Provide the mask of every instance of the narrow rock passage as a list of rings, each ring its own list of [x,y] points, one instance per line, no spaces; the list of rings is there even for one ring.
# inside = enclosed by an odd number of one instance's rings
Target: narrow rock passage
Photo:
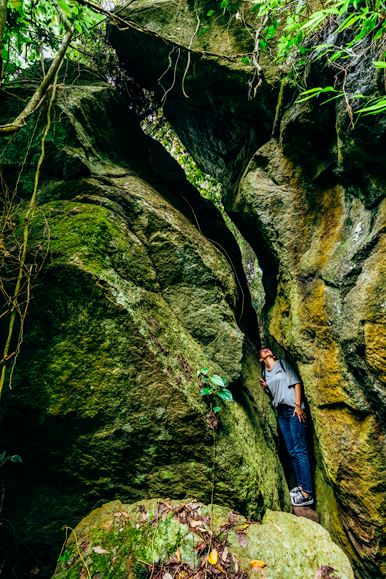
[[[263,316],[267,334],[296,361],[310,405],[314,428],[315,484],[321,523],[347,552],[361,578],[386,577],[386,456],[385,423],[386,402],[385,345],[385,196],[386,186],[384,173],[380,168],[385,164],[386,124],[384,116],[367,116],[351,130],[346,104],[338,99],[322,107],[313,101],[294,105],[295,96],[289,87],[278,104],[281,71],[268,59],[263,66],[264,74],[254,99],[248,100],[248,83],[252,73],[243,63],[202,55],[193,57],[184,83],[189,99],[182,93],[181,84],[188,56],[181,49],[181,58],[175,68],[175,87],[168,95],[164,111],[175,130],[200,167],[220,180],[226,188],[223,206],[256,253],[262,269],[267,301]],[[111,26],[111,39],[126,69],[144,86],[158,92],[157,80],[167,68],[168,48],[160,39],[142,34],[132,29],[121,31]],[[182,2],[177,14],[169,2],[153,2],[150,7],[145,0],[139,0],[130,10],[130,18],[159,30],[170,39],[191,38],[197,22],[196,8],[204,16],[207,6],[200,2],[194,10],[190,2]],[[378,94],[378,77],[369,53],[358,65],[347,73],[347,85],[352,93]],[[228,39],[215,32],[194,38],[192,47],[227,55],[243,51],[236,28],[230,28]],[[316,63],[305,71],[305,79],[312,87],[331,84],[327,69],[320,69]]]

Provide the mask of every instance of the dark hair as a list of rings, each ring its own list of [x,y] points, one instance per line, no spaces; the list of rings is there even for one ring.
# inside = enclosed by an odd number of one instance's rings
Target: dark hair
[[[267,350],[267,349],[271,351],[271,349],[266,347],[262,348],[259,350],[259,355],[261,355],[261,353],[263,350]]]

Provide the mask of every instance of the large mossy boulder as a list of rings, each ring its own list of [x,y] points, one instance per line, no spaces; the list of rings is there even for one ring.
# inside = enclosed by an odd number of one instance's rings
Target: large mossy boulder
[[[7,467],[6,499],[3,507],[2,544],[12,565],[21,565],[27,575],[37,565],[41,577],[53,572],[53,556],[61,546],[63,524],[72,526],[92,509],[116,497],[126,502],[165,496],[211,501],[214,467],[216,501],[241,510],[252,518],[260,518],[266,509],[290,510],[290,503],[282,468],[278,458],[276,421],[268,399],[258,385],[260,367],[256,353],[258,334],[237,246],[218,211],[188,183],[182,170],[158,143],[144,135],[114,88],[84,73],[80,85],[78,71],[61,80],[53,109],[56,121],[48,134],[29,246],[49,250],[33,288],[21,351],[12,378],[12,390],[5,389],[2,400],[2,448],[21,456],[24,464]],[[15,180],[24,159],[24,169],[19,180],[19,196],[28,197],[36,165],[45,110],[10,140],[3,157],[3,177],[10,183]],[[223,405],[214,449],[213,432],[205,420],[210,408],[202,396],[196,370],[205,367],[227,379],[235,401]],[[15,117],[20,101],[9,96],[2,109],[3,118]],[[3,338],[7,328],[4,322],[1,327]]]
[[[276,107],[280,88],[280,72],[263,53],[261,58],[264,74],[259,76],[246,57],[232,55],[251,53],[254,47],[253,37],[245,29],[246,24],[239,14],[252,26],[257,24],[256,13],[251,13],[252,3],[243,0],[237,4],[238,18],[234,9],[233,16],[218,3],[211,0],[188,1],[182,0],[177,7],[173,0],[136,0],[135,4],[126,7],[118,6],[119,16],[155,32],[147,34],[134,27],[124,25],[118,26],[110,25],[109,37],[123,65],[142,85],[155,92],[162,99],[164,113],[198,164],[204,171],[213,175],[226,185],[230,185],[243,169],[256,149],[269,139],[274,124]],[[183,47],[193,48],[190,52]]]
[[[225,185],[224,207],[255,251],[262,269],[267,301],[262,317],[268,341],[277,355],[289,358],[301,375],[315,427],[314,448],[316,463],[315,483],[317,507],[323,524],[354,561],[359,575],[365,578],[386,577],[386,464],[385,277],[386,116],[380,115],[362,117],[353,128],[344,98],[320,106],[320,99],[295,104],[296,94],[287,82],[279,96],[278,81],[286,71],[262,58],[261,84],[248,95],[244,84],[253,78],[254,71],[240,60],[208,55],[205,51],[227,56],[244,51],[242,21],[227,15],[229,35],[225,36],[224,20],[208,21],[209,3],[182,1],[174,12],[170,2],[141,0],[122,12],[133,21],[187,47],[175,49],[177,82],[167,96],[170,106],[166,106],[168,117],[194,158],[208,171],[219,176]],[[153,87],[164,72],[169,46],[156,36],[132,29],[122,30],[112,26],[112,41],[128,70],[144,85]],[[347,72],[344,88],[348,94],[378,95],[384,93],[383,76],[371,64],[384,56],[368,50]],[[318,60],[303,70],[307,88],[331,85],[335,82],[332,71]],[[201,35],[193,35],[198,16],[202,27],[210,23],[211,28]],[[202,53],[191,53],[192,66],[186,69],[187,52],[192,37],[192,47]],[[248,2],[237,3],[241,13],[250,17]],[[182,93],[182,79],[185,70],[188,97]],[[225,153],[227,171],[222,171],[223,158],[219,151]],[[232,122],[239,140],[231,140]],[[204,114],[211,114],[210,122],[204,121]],[[213,168],[214,158],[218,159],[218,168]]]
[[[90,513],[73,531],[63,549],[53,579],[76,579],[89,576],[101,579],[142,579],[149,577],[213,578],[223,576],[237,578],[255,577],[260,579],[355,579],[348,557],[331,539],[327,531],[312,521],[286,513],[268,510],[261,522],[252,522],[226,508],[215,505],[208,506],[192,501],[163,501],[159,499],[143,501],[128,505],[115,501],[106,504]]]

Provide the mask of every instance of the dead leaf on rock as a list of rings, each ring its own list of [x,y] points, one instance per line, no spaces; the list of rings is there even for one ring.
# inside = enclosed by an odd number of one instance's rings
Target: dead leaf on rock
[[[93,546],[93,551],[98,554],[108,554],[111,552],[104,549],[100,546],[95,546],[94,548]]]
[[[181,555],[178,545],[176,550],[177,556],[177,562],[180,563],[181,561]]]
[[[169,563],[173,564],[177,564],[179,562],[176,556],[170,554],[169,557]]]
[[[102,528],[105,529],[109,528],[112,524],[112,521],[108,522],[107,522],[102,525]]]
[[[218,553],[216,549],[213,549],[209,555],[208,560],[209,564],[213,565],[217,565],[216,564],[218,560]]]
[[[216,565],[216,569],[217,569],[221,572],[226,575],[226,573],[222,566],[219,564]]]
[[[231,556],[233,561],[235,565],[235,573],[239,572],[238,571],[238,568],[239,562],[237,557],[236,554],[233,553]]]
[[[243,548],[247,547],[249,540],[249,539],[244,533],[240,532],[239,531],[236,535],[239,543]]]
[[[187,579],[189,576],[188,572],[186,571],[182,571],[177,574],[178,579]]]
[[[86,540],[79,544],[78,543],[79,550],[80,548],[81,553],[85,553],[86,552],[90,542],[90,540]]]
[[[206,553],[205,555],[202,562],[200,567],[203,568],[206,564],[207,559],[208,555]]]
[[[207,544],[203,541],[198,541],[197,546],[195,550],[197,551],[201,551],[205,549],[206,545]]]
[[[162,579],[173,579],[172,575],[170,573],[166,573],[164,574]]]
[[[205,420],[208,425],[210,429],[216,429],[218,425],[218,420],[214,412],[212,412],[205,415]]]
[[[190,521],[190,525],[194,528],[198,526],[201,526],[202,525],[202,521],[192,520]]]
[[[265,566],[266,568],[266,563],[262,561],[258,560],[252,560],[250,564],[251,564],[251,570],[252,572],[256,572],[261,571]]]
[[[327,565],[323,566],[320,566],[315,573],[314,578],[315,579],[339,579],[339,577],[332,575],[330,575],[336,571],[336,570],[331,567]]]
[[[224,563],[227,559],[228,554],[228,550],[226,546],[225,547],[222,554],[222,560]]]

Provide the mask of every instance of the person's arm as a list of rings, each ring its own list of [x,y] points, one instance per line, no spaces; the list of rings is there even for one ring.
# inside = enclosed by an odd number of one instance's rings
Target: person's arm
[[[265,391],[269,391],[269,389],[267,384],[260,376],[259,378],[260,384],[261,384]]]
[[[294,418],[295,414],[298,416],[300,422],[302,422],[306,420],[306,414],[302,408],[301,407],[301,385],[302,384],[299,383],[295,384],[295,401],[296,405],[293,415]]]

